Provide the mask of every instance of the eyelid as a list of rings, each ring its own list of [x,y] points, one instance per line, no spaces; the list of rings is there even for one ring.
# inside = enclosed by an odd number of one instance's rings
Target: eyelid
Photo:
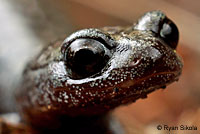
[[[71,43],[77,39],[83,38],[84,39],[93,39],[98,41],[104,45],[104,46],[110,50],[116,47],[117,45],[113,38],[112,37],[98,29],[94,29],[90,28],[91,29],[84,29],[76,32],[72,34],[64,40],[63,44],[62,42],[61,53],[65,54],[64,53],[65,51]]]

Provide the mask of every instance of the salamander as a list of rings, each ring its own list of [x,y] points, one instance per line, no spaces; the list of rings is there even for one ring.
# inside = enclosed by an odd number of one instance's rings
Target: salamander
[[[137,22],[130,26],[123,27],[119,26],[114,27],[92,28],[84,29],[73,33],[64,39],[60,39],[44,48],[37,57],[30,61],[23,73],[23,79],[16,96],[19,108],[23,121],[39,133],[58,133],[65,132],[69,134],[118,134],[108,125],[113,121],[109,113],[118,106],[128,104],[134,102],[140,98],[146,98],[148,94],[160,88],[164,88],[171,83],[178,80],[181,74],[183,65],[182,60],[176,50],[179,38],[179,34],[177,26],[161,11],[152,11],[144,14]]]

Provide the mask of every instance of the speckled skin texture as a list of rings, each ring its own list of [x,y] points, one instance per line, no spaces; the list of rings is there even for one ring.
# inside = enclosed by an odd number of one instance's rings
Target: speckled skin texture
[[[17,96],[17,100],[23,115],[24,120],[29,123],[34,127],[42,131],[50,129],[63,129],[63,125],[67,129],[69,133],[86,133],[88,134],[96,132],[94,131],[100,129],[99,134],[108,133],[109,126],[107,122],[109,118],[107,118],[109,111],[122,104],[127,104],[135,101],[140,98],[145,98],[148,93],[165,86],[175,81],[177,81],[181,73],[182,67],[182,62],[175,49],[178,42],[178,31],[174,23],[167,18],[162,12],[159,11],[147,12],[137,23],[132,26],[126,27],[106,27],[99,29],[85,29],[75,32],[64,40],[59,40],[45,48],[36,58],[29,63],[24,73],[23,85],[19,89]],[[101,43],[105,52],[107,53],[108,60],[102,68],[92,75],[82,78],[73,78],[73,73],[67,65],[66,53],[71,44],[78,39],[92,39]],[[115,133],[110,131],[109,133]]]

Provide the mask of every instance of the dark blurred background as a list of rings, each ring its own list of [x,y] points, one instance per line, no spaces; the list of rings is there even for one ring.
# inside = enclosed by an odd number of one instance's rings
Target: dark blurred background
[[[22,71],[27,61],[32,57],[34,57],[43,46],[53,41],[57,38],[65,34],[67,35],[79,29],[93,27],[97,27],[121,25],[129,25],[136,21],[144,13],[153,10],[163,10],[177,25],[180,32],[180,40],[178,50],[184,61],[184,66],[183,73],[179,81],[169,86],[164,90],[159,90],[149,95],[147,99],[137,101],[137,102],[127,106],[123,106],[115,110],[113,114],[122,122],[122,124],[126,129],[126,134],[165,134],[167,131],[157,131],[156,126],[160,124],[173,125],[180,125],[197,126],[199,130],[195,131],[173,131],[177,133],[187,134],[191,133],[196,134],[200,133],[200,45],[200,8],[199,10],[200,1],[196,0],[191,1],[183,0],[179,0],[175,1],[171,0],[118,0],[120,1],[112,0],[83,0],[56,0],[0,0],[0,113],[12,112],[15,111],[15,105],[13,97],[14,91],[20,80]]]

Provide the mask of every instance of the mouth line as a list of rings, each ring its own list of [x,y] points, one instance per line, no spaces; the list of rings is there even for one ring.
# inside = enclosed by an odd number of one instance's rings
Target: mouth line
[[[179,73],[175,71],[173,72],[165,72],[155,73],[147,76],[143,78],[138,78],[140,79],[133,81],[135,80],[129,80],[128,82],[124,83],[121,84],[120,87],[124,88],[132,86],[139,84],[143,83],[141,82],[157,76],[158,75],[173,75],[173,79],[168,79],[165,83],[165,85],[172,82],[176,80],[176,79],[179,75]],[[160,78],[161,80],[161,77]]]

